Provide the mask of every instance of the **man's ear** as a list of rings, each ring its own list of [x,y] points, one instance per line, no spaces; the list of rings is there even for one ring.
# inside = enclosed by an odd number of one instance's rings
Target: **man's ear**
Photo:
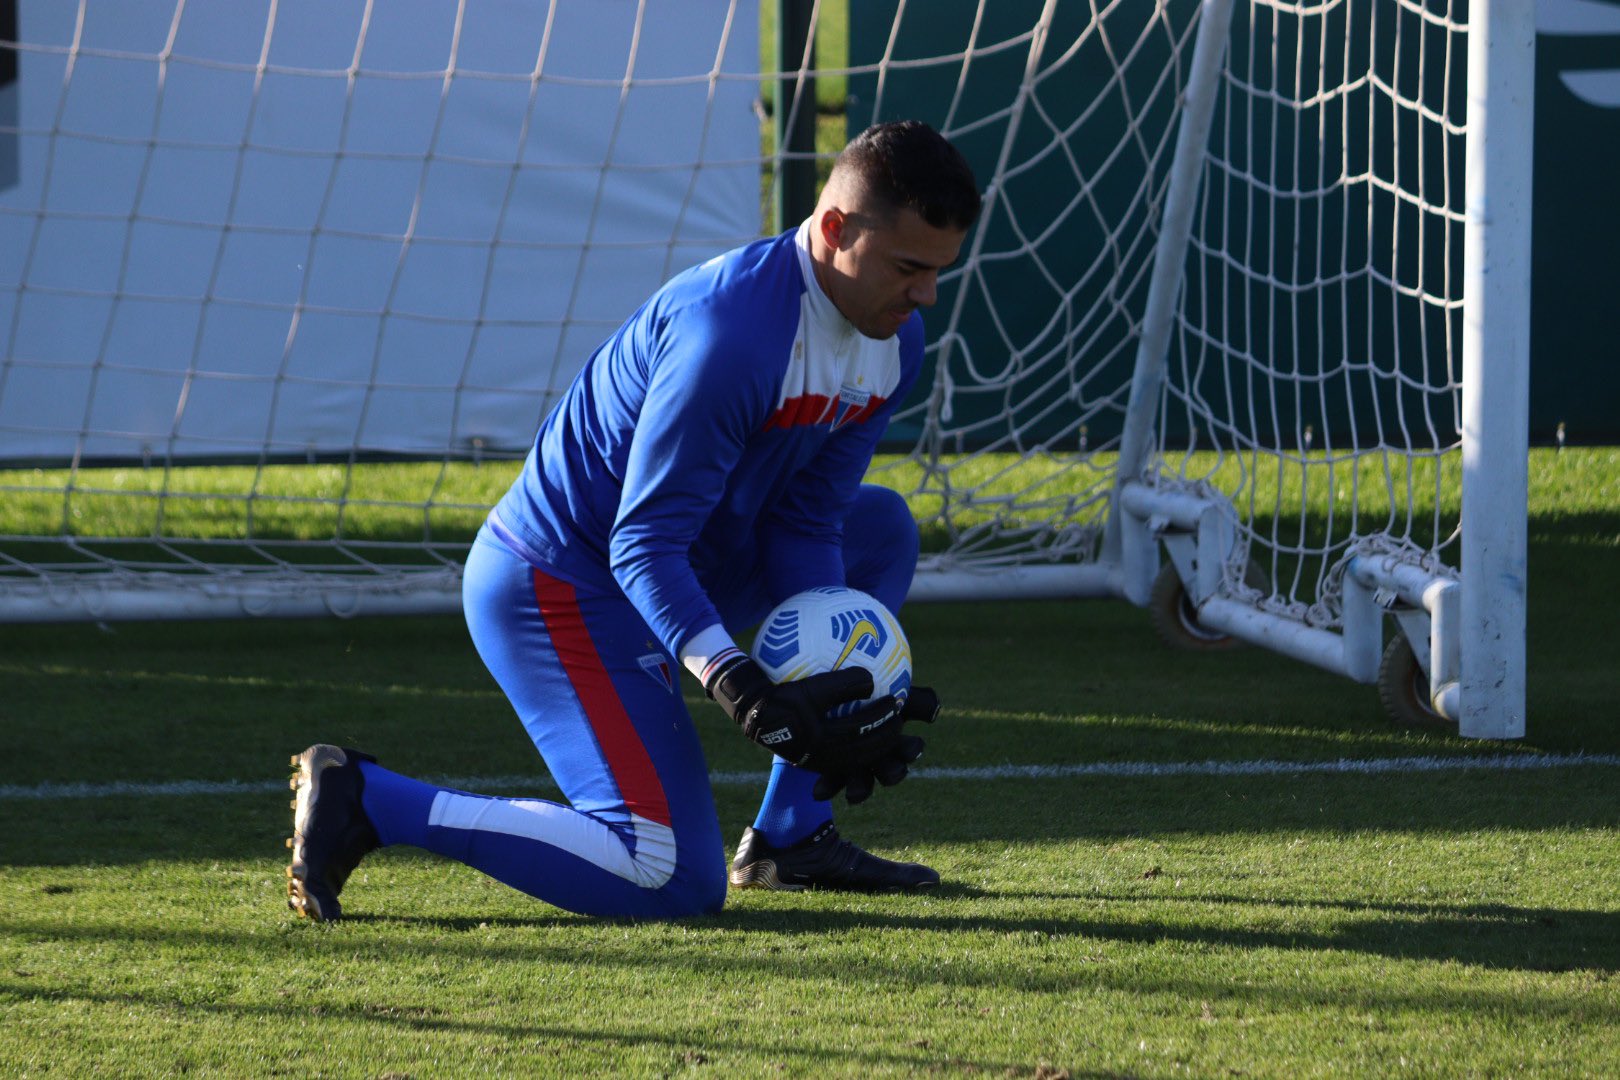
[[[823,241],[833,250],[842,250],[850,239],[850,223],[847,215],[836,207],[830,207],[821,213],[817,224]]]

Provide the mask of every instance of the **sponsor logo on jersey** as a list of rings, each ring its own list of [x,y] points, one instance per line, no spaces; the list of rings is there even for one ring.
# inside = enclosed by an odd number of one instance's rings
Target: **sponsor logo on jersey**
[[[654,653],[639,657],[638,662],[643,671],[667,690],[673,693],[674,685],[669,662],[662,653]]]

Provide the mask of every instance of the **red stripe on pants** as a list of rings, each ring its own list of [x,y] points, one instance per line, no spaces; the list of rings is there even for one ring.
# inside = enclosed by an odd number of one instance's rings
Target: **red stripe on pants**
[[[573,586],[534,570],[533,584],[541,616],[572,686],[581,703],[627,809],[648,820],[669,827],[671,817],[663,787],[645,747],[628,716],[588,631]]]

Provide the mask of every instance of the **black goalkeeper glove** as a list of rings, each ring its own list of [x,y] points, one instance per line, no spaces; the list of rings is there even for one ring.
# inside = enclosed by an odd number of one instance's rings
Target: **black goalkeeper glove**
[[[886,697],[841,720],[835,730],[828,730],[827,714],[833,707],[866,698],[874,692],[871,673],[861,668],[844,669],[779,684],[773,683],[756,662],[744,655],[713,675],[705,690],[742,729],[745,736],[794,765],[820,772],[843,765],[855,743],[871,743],[898,714],[894,698]]]
[[[842,789],[849,804],[858,804],[870,797],[876,783],[892,786],[901,782],[908,774],[910,764],[920,758],[925,744],[920,737],[902,734],[902,724],[913,720],[932,724],[937,718],[941,708],[938,696],[930,687],[913,686],[900,712],[868,732],[863,743],[842,768],[834,767],[823,771],[812,793],[815,799],[831,799]],[[828,721],[829,726],[838,727],[846,722],[834,718]]]

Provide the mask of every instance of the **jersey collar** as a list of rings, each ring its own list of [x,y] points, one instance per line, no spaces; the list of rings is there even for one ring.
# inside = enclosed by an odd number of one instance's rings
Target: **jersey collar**
[[[799,267],[804,280],[809,315],[823,332],[841,336],[857,332],[853,324],[846,319],[823,290],[815,273],[810,251],[810,240],[813,218],[804,221],[796,230],[794,244]]]

